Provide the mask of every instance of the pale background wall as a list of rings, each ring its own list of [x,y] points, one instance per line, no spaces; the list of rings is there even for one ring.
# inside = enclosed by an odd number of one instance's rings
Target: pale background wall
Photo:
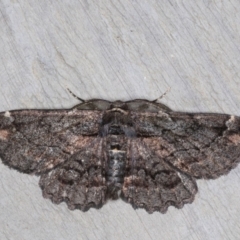
[[[67,87],[83,99],[98,98],[128,100],[137,98],[156,99],[171,86],[171,91],[161,100],[174,110],[197,112],[219,112],[240,115],[240,0],[223,1],[215,0],[194,1],[152,0],[131,1],[123,0],[61,1],[48,1],[0,0],[0,111],[27,108],[69,108],[79,102],[66,91]],[[54,205],[48,200],[43,199],[38,184],[38,178],[22,174],[8,168],[0,162],[0,239],[156,239],[239,239],[240,229],[240,187],[240,165],[228,175],[213,181],[198,181],[199,191],[193,204],[187,205],[180,211],[171,206],[167,214],[154,213],[150,215],[143,210],[134,211],[131,206],[121,201],[110,202],[101,209],[85,212],[68,210],[65,204]]]

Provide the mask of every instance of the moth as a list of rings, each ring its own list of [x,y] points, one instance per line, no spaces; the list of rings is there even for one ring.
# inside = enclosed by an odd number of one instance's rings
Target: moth
[[[197,191],[196,179],[214,179],[229,172],[240,160],[240,117],[223,114],[203,113],[188,113],[172,111],[166,106],[156,101],[140,100],[110,102],[105,100],[94,99],[83,102],[68,110],[21,110],[9,111],[0,113],[0,156],[4,164],[23,173],[40,175],[39,184],[43,193],[43,197],[51,199],[54,204],[65,202],[70,210],[77,209],[85,211],[92,207],[99,208],[103,206],[108,199],[116,199],[120,198],[129,203],[135,208],[143,208],[150,213],[158,211],[164,214],[171,205],[181,209],[184,204],[192,202]]]

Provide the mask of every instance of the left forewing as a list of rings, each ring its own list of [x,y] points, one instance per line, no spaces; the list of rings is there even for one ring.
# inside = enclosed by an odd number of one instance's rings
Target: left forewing
[[[79,111],[72,109],[74,110],[20,110],[0,113],[0,156],[4,164],[5,164],[22,172],[29,173],[39,173],[47,171],[53,168],[67,159],[71,155],[83,148],[92,142],[92,136],[96,136],[98,133],[98,128],[102,115],[102,113],[98,111]]]

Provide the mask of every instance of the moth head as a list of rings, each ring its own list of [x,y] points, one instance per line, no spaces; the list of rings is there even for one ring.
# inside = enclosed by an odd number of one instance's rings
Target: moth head
[[[119,100],[117,101],[112,102],[104,100],[98,99],[91,99],[93,100],[86,101],[74,107],[74,109],[81,110],[92,110],[107,111],[105,110],[124,112],[124,111],[149,112],[157,112],[161,111],[165,112],[170,111],[170,109],[164,105],[160,103],[154,102],[156,101],[151,101],[138,99],[125,102]]]
[[[110,110],[113,109],[117,109],[128,110],[128,106],[127,106],[126,102],[123,102],[119,100],[118,101],[112,102],[110,106]]]
[[[125,102],[119,101],[111,102],[104,100],[98,99],[94,99],[82,103],[74,107],[74,109],[83,110],[97,110],[102,111],[116,109],[120,109],[127,110],[127,106]]]

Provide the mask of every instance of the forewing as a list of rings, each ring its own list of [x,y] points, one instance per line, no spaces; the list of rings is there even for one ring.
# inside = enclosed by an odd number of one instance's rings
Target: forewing
[[[23,110],[0,113],[0,156],[4,164],[5,164],[22,172],[39,174],[48,171],[67,160],[75,153],[89,145],[92,140],[91,136],[93,135],[98,136],[98,128],[102,115],[102,113],[98,111],[78,111],[74,109],[72,110]]]
[[[42,189],[44,197],[51,199],[54,203],[58,204],[63,201],[67,203],[69,209],[82,209],[80,210],[85,211],[92,207],[99,208],[106,202],[106,183],[104,175],[106,154],[105,153],[105,138],[94,138],[91,143],[91,144],[82,149],[71,156],[68,161],[62,164],[58,167],[49,172],[42,175],[41,176],[39,184]]]
[[[125,175],[122,191],[122,198],[132,204],[134,208],[145,208],[150,213],[158,211],[165,213],[170,205],[180,208],[186,203],[190,203],[192,202],[197,191],[197,187],[194,179],[181,172],[176,171],[176,170],[163,160],[163,158],[156,155],[146,144],[143,138],[135,138],[133,139],[129,139],[129,147],[127,155],[128,157],[128,165],[126,169],[126,177]]]
[[[231,169],[235,167],[240,160],[240,117],[232,116],[221,114],[192,114],[172,112],[166,113],[140,113],[136,119],[136,131],[139,136],[145,136],[144,142],[148,145],[151,150],[175,167],[183,172],[196,178],[216,178],[223,174],[228,173]]]

